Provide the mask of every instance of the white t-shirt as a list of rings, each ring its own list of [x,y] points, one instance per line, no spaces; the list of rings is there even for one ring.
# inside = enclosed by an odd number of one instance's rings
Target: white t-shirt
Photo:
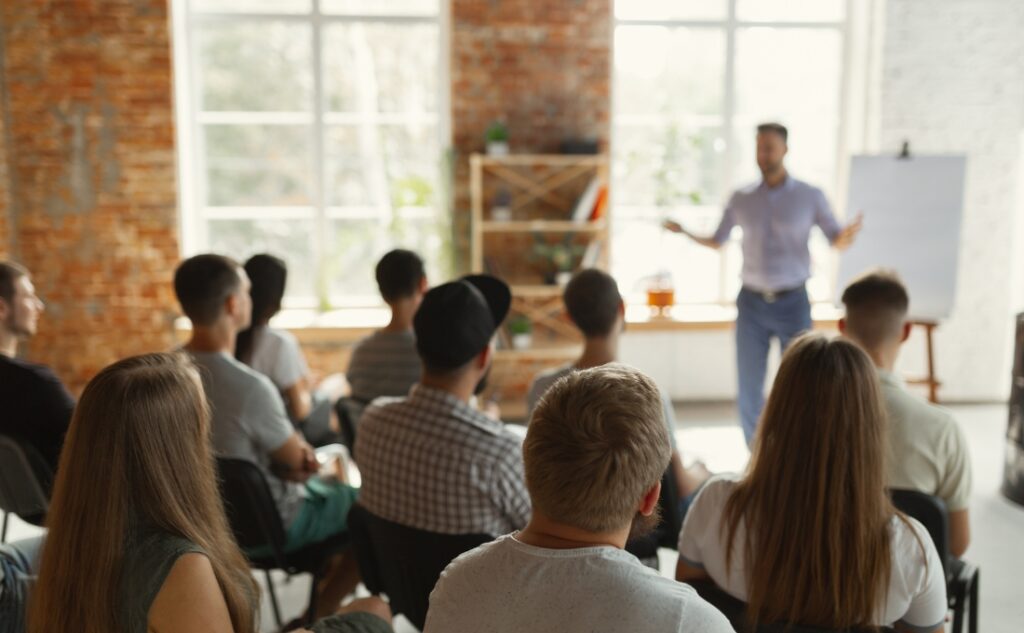
[[[289,332],[268,327],[257,328],[254,338],[250,366],[270,379],[280,392],[292,387],[302,378],[310,373],[297,339]]]
[[[442,574],[430,598],[424,633],[522,633],[599,633],[603,632],[658,633],[678,632],[695,633],[734,633],[727,619],[687,585],[662,577],[622,550],[609,546],[559,550],[536,547],[519,542],[510,534],[462,555],[453,561]]]
[[[893,517],[891,524],[892,569],[886,604],[877,611],[874,625],[890,626],[899,621],[917,630],[932,631],[944,621],[947,611],[946,586],[942,564],[926,529],[913,518],[909,519],[913,530],[897,517]],[[726,502],[738,482],[735,475],[721,475],[713,478],[701,489],[687,513],[680,535],[678,548],[681,559],[689,565],[703,568],[718,587],[740,600],[747,601],[746,563],[743,544],[746,538],[745,523],[741,520],[734,539],[731,566],[727,570],[723,526],[723,513]]]

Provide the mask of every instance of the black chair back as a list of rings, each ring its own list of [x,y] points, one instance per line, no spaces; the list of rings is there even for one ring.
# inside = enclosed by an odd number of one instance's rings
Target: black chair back
[[[746,616],[746,603],[725,592],[709,580],[688,582],[701,597],[724,614],[737,633],[867,633],[869,630],[874,633],[875,629],[857,629],[853,628],[840,630],[826,629],[795,624],[783,623],[759,624],[756,628],[749,625]],[[879,633],[897,633],[894,629],[887,627],[879,627]]]
[[[434,533],[404,526],[378,517],[357,503],[350,511],[348,517],[348,529],[364,583],[371,593],[386,593],[394,613],[401,613],[421,631],[424,627],[430,594],[443,570],[457,556],[494,539],[487,534],[464,534],[454,535]]]
[[[898,510],[922,523],[928,532],[935,546],[943,565],[944,571],[948,572],[950,552],[949,545],[949,528],[947,507],[941,498],[915,490],[894,488],[889,490],[890,496],[894,505]]]
[[[18,515],[23,518],[44,515],[48,508],[48,496],[46,490],[52,475],[45,461],[31,445],[12,436],[0,435],[0,510]]]
[[[356,431],[358,420],[367,404],[361,400],[349,396],[339,398],[334,405],[336,415],[338,420],[341,439],[341,443],[346,446],[354,461],[356,460],[355,446],[356,438]]]
[[[246,460],[217,457],[221,493],[229,523],[240,547],[250,549],[268,545],[272,550],[275,561],[279,567],[285,568],[284,548],[286,540],[285,530],[265,477],[255,464]]]

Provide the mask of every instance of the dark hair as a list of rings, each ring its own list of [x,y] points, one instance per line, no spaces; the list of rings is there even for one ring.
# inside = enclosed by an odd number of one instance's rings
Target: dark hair
[[[414,252],[403,249],[395,249],[384,255],[378,263],[375,270],[375,275],[380,293],[386,302],[391,302],[412,296],[417,290],[421,281],[425,276],[424,264],[421,258]]]
[[[773,122],[768,122],[757,125],[757,134],[772,133],[779,135],[782,139],[784,143],[788,143],[788,130],[784,125]]]
[[[862,275],[849,284],[843,293],[841,299],[846,309],[847,334],[865,347],[873,348],[899,335],[909,308],[909,296],[905,287],[894,270],[877,269]]]
[[[175,273],[174,284],[175,292],[185,314],[195,325],[210,325],[221,315],[225,300],[239,289],[241,279],[238,273],[239,264],[234,260],[225,256],[214,254],[202,254],[191,257],[180,264]]]
[[[571,320],[587,338],[601,337],[611,334],[617,320],[622,299],[615,281],[610,275],[597,269],[587,269],[577,273],[566,286],[563,296],[563,300]]]
[[[250,327],[237,334],[235,356],[239,360],[247,364],[251,358],[256,333],[280,310],[287,279],[287,266],[283,260],[270,254],[256,254],[244,263],[244,268],[251,281],[250,293],[252,300],[252,317]]]
[[[19,264],[8,261],[0,261],[0,298],[9,303],[13,303],[15,294],[15,284],[20,278],[28,275],[28,270]]]

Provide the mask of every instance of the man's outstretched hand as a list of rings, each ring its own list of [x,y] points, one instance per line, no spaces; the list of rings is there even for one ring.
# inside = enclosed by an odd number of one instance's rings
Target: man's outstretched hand
[[[859,212],[852,222],[846,225],[837,237],[833,242],[833,246],[839,250],[844,250],[851,246],[855,240],[863,225],[863,213]]]

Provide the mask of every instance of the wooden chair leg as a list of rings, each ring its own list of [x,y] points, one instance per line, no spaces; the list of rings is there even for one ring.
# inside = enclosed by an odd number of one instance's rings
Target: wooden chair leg
[[[264,570],[266,578],[268,591],[270,598],[271,605],[277,629],[280,630],[283,626],[279,605],[277,599],[273,581],[271,575],[270,570]]]

